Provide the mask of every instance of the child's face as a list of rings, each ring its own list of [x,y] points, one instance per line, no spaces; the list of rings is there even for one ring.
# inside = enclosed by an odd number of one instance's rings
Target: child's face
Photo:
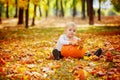
[[[75,36],[77,28],[73,26],[69,26],[71,27],[67,27],[65,31],[66,35],[70,38],[73,38],[71,37]]]

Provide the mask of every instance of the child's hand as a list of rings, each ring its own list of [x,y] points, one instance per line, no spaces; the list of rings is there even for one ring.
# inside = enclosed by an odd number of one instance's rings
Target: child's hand
[[[71,45],[78,45],[78,41],[73,41],[75,42],[70,42]]]
[[[77,43],[75,42],[70,43],[73,45],[77,45]]]

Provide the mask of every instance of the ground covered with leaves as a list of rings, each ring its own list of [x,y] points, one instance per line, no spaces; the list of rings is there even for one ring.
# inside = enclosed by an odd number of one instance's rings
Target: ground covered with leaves
[[[60,60],[54,60],[49,58],[49,56],[56,43],[57,38],[64,32],[63,28],[58,28],[60,27],[54,28],[44,28],[18,29],[1,29],[0,32],[0,80],[85,80],[83,79],[85,78],[80,76],[84,76],[80,71],[81,69],[84,70],[86,76],[85,76],[87,80],[120,80],[120,31],[119,33],[120,29],[119,27],[102,27],[98,26],[100,27],[79,27],[78,29],[77,36],[83,39],[84,41],[83,48],[85,48],[87,54],[88,53],[94,53],[98,48],[102,48],[103,53],[100,57],[94,56],[95,55],[89,57],[85,56],[84,57],[80,59],[70,58],[64,58]]]

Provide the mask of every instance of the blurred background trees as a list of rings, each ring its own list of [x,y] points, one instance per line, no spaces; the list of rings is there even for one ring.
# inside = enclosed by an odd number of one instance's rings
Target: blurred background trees
[[[87,18],[89,18],[89,24],[92,25],[94,24],[94,17],[97,16],[99,21],[101,20],[101,16],[119,15],[120,9],[120,1],[118,0],[0,0],[0,23],[2,23],[2,19],[7,18],[18,18],[18,24],[25,24],[25,27],[28,28],[29,26],[29,19],[32,19],[32,21],[31,25],[34,26],[35,24],[35,20],[36,18],[39,19],[43,17],[47,18],[48,17],[73,17],[74,20],[74,17],[81,17],[84,21]]]
[[[117,10],[115,11],[120,12],[120,1],[118,0],[111,0],[111,2],[113,5],[114,10]]]

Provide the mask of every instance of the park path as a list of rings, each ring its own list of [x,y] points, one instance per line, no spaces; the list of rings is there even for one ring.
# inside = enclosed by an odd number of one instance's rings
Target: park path
[[[74,18],[70,17],[64,18],[48,17],[50,18],[44,18],[36,19],[35,22],[35,26],[33,26],[39,28],[43,27],[41,28],[48,27],[64,27],[66,22],[71,22],[71,21],[76,23],[78,26],[83,27],[88,27],[89,26],[88,22],[89,23],[88,19],[84,20],[83,20],[79,17]],[[100,21],[99,22],[95,16],[94,22],[95,21],[94,25],[97,26],[120,26],[120,16],[108,16],[106,17],[102,17],[102,20]],[[0,29],[5,28],[24,28],[24,24],[22,25],[17,25],[18,21],[18,19],[16,18],[10,18],[8,19],[2,19],[2,24],[0,24]],[[29,21],[29,25],[31,28],[32,19],[30,19]]]

